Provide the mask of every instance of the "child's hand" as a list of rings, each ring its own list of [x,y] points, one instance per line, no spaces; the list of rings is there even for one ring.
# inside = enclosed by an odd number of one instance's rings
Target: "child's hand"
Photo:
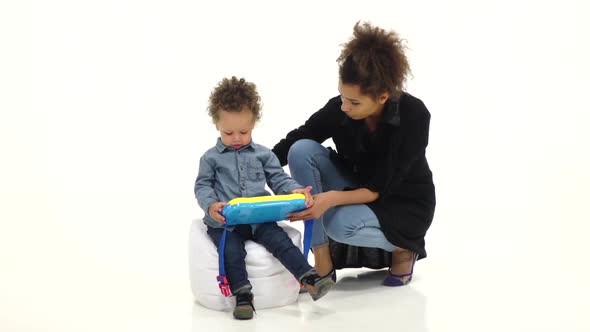
[[[224,202],[215,202],[209,206],[209,215],[216,221],[222,224],[225,224],[225,219],[221,214],[223,207],[228,203]]]
[[[312,187],[313,186],[307,186],[306,188],[298,189],[293,190],[292,193],[295,194],[304,194],[305,196],[305,203],[307,208],[313,206],[313,197],[311,193]]]

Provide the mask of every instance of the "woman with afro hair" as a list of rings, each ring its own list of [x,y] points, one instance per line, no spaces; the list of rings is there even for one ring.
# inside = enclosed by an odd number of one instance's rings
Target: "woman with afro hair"
[[[422,101],[403,90],[410,69],[402,40],[396,33],[365,23],[357,22],[353,30],[353,36],[343,47],[337,61],[339,68],[338,96],[331,99],[302,125],[289,133],[272,148],[283,166],[288,164],[293,178],[303,186],[311,186],[315,204],[306,210],[291,214],[289,220],[313,220],[311,243],[316,269],[320,276],[336,278],[335,269],[349,267],[390,268],[383,284],[387,286],[402,286],[411,282],[415,261],[426,256],[424,237],[433,219],[435,207],[435,191],[431,171],[426,158],[429,130],[430,114]],[[324,147],[321,143],[329,139],[333,140],[336,150]]]

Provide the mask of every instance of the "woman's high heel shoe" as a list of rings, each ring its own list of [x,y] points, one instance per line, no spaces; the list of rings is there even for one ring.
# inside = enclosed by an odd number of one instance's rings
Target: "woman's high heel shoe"
[[[412,253],[412,262],[411,269],[410,273],[400,275],[391,273],[391,268],[388,269],[388,273],[387,277],[383,280],[383,285],[391,287],[403,286],[408,284],[412,279],[413,273],[413,269],[418,256],[416,253]]]

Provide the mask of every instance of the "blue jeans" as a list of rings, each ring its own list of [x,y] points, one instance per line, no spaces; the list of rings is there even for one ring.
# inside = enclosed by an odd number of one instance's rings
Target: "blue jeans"
[[[328,244],[328,237],[338,242],[356,246],[379,248],[392,252],[396,247],[387,240],[381,230],[379,222],[373,211],[365,204],[354,204],[333,207],[327,210],[324,215],[314,222],[311,246],[316,247]],[[296,142],[291,146],[288,155],[288,163],[291,175],[298,183],[304,186],[311,185],[313,194],[334,190],[342,190],[347,187],[357,188],[356,180],[353,174],[349,174],[337,166],[330,158],[330,153],[327,148],[312,140],[304,139]]]
[[[252,287],[248,279],[245,263],[246,252],[245,249],[245,241],[252,240],[261,244],[279,260],[298,280],[306,273],[312,269],[298,247],[294,245],[292,241],[284,230],[275,223],[265,223],[261,224],[257,224],[253,233],[251,225],[236,225],[232,232],[228,231],[226,237],[224,263],[227,278],[233,295],[238,291],[244,289],[251,289]],[[207,227],[207,232],[218,249],[224,228],[217,228]]]

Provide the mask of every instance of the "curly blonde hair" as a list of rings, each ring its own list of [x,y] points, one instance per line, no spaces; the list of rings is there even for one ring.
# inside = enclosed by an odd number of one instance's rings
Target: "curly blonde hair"
[[[221,80],[211,93],[209,98],[208,113],[211,118],[213,123],[217,123],[219,119],[219,115],[221,110],[232,112],[241,112],[245,106],[253,113],[257,122],[261,117],[261,99],[254,83],[248,82],[243,78],[238,79],[233,75],[231,79],[225,78]]]
[[[374,98],[385,92],[396,98],[400,96],[404,88],[407,76],[411,73],[408,61],[404,52],[406,48],[402,39],[393,31],[386,31],[381,28],[373,26],[369,23],[356,22],[353,31],[353,37],[345,44],[337,61],[339,65],[339,76],[343,84],[352,84],[360,86],[361,93],[366,94]]]

